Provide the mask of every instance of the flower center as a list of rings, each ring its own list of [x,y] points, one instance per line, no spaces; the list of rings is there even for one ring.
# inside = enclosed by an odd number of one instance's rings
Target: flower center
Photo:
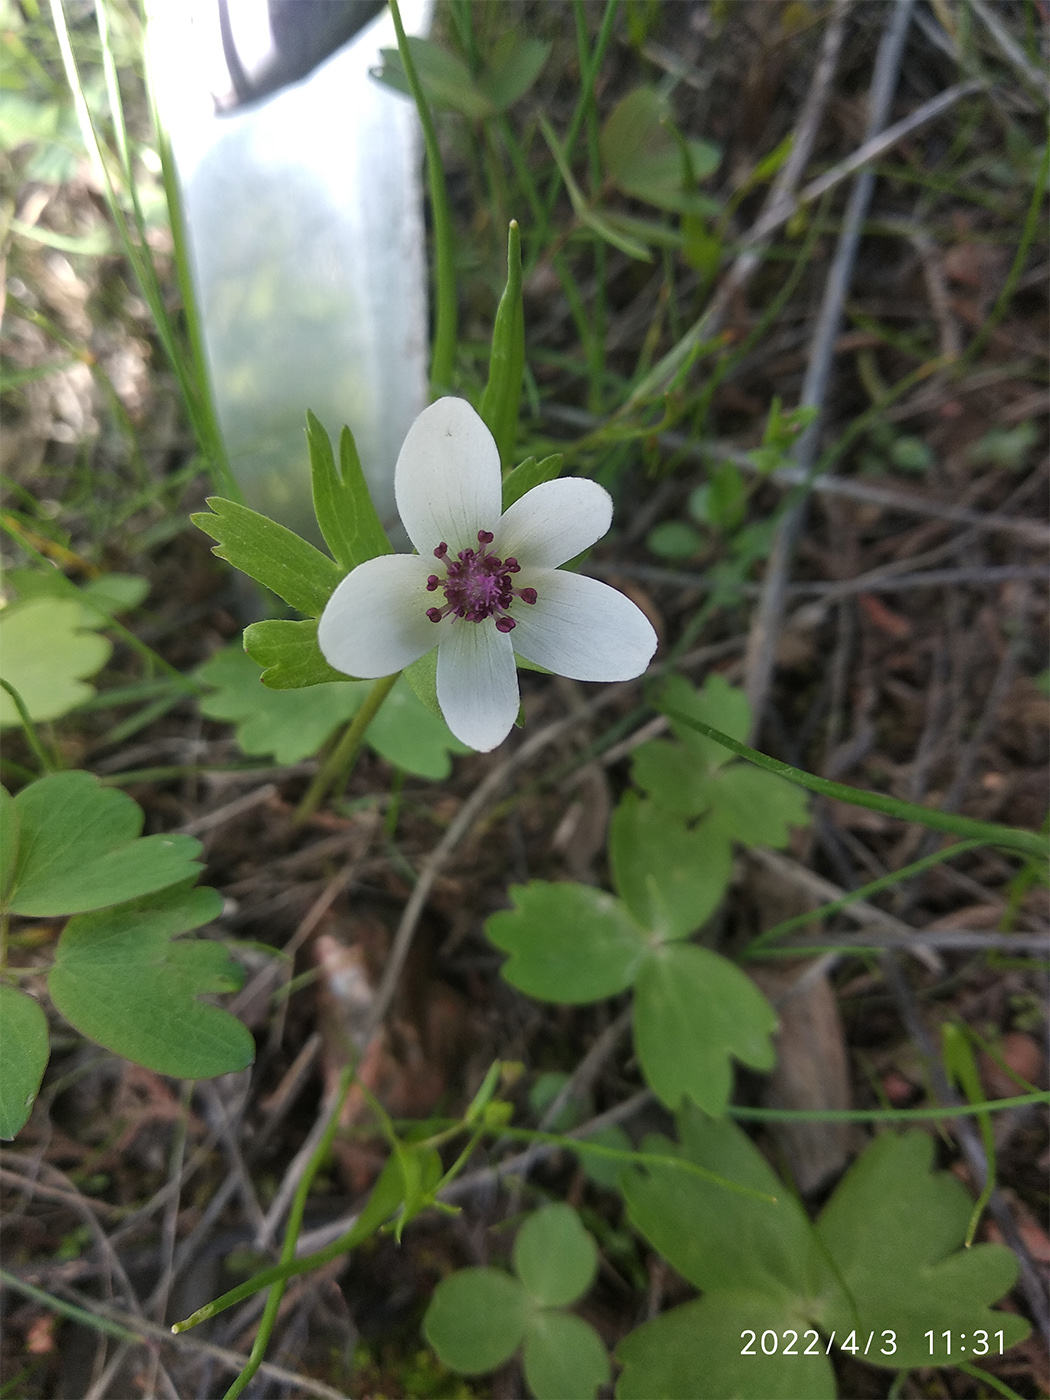
[[[479,547],[460,551],[455,558],[449,559],[447,545],[443,540],[433,552],[447,566],[445,579],[433,574],[428,578],[427,590],[433,592],[443,588],[446,602],[443,608],[428,608],[426,615],[435,624],[450,614],[474,622],[480,622],[494,615],[497,630],[507,633],[517,625],[507,612],[516,596],[529,605],[536,603],[537,595],[535,588],[514,588],[511,577],[521,570],[517,560],[512,557],[502,560],[487,549],[494,539],[492,532],[481,530],[478,534]]]

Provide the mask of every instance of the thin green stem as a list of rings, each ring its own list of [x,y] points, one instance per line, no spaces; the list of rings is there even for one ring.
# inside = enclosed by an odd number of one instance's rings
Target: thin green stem
[[[1034,1094],[986,1101],[982,1103],[944,1106],[934,1106],[912,1109],[806,1110],[793,1110],[730,1105],[727,1111],[730,1117],[747,1120],[777,1122],[883,1122],[924,1120],[929,1121],[947,1118],[978,1117],[987,1113],[1050,1103],[1050,1093],[1041,1091]]]
[[[760,955],[766,945],[798,927],[827,918],[856,901],[863,900],[916,876],[935,865],[960,854],[980,847],[986,844],[982,838],[958,843],[933,853],[897,871],[892,872],[806,913],[790,918],[763,932],[750,943],[743,953],[744,960]]]
[[[397,0],[389,0],[399,51],[408,84],[419,114],[425,146],[435,245],[435,323],[430,375],[431,393],[435,397],[452,386],[457,334],[457,306],[453,234],[446,184],[436,128],[411,53]]]
[[[666,710],[668,717],[695,730],[756,765],[811,791],[906,821],[913,821],[934,829],[1014,851],[1026,857],[1046,858],[1046,842],[1039,834],[1020,829],[975,820],[823,779],[763,754],[696,719],[676,711]]]
[[[295,1262],[295,1253],[309,1191],[315,1176],[327,1157],[340,1122],[341,1111],[354,1079],[354,1067],[343,1069],[332,1103],[328,1124],[309,1161],[297,1188],[291,1207],[281,1253],[280,1266],[285,1270]],[[226,1393],[224,1400],[237,1400],[261,1365],[275,1325],[289,1274],[285,1273],[272,1286],[247,1364]]]
[[[363,742],[368,726],[398,679],[399,672],[377,680],[336,746],[324,761],[311,782],[295,814],[295,824],[302,824],[312,816],[329,790],[348,778]]]
[[[91,1330],[113,1336],[123,1341],[136,1342],[142,1340],[141,1336],[112,1321],[66,1301],[35,1286],[0,1268],[0,1280],[8,1287],[31,1299],[51,1311],[81,1324]]]
[[[41,766],[42,773],[46,774],[54,770],[56,766],[48,754],[40,738],[27,708],[21,696],[14,686],[5,679],[0,678],[0,686],[9,695],[17,710],[29,745]]]

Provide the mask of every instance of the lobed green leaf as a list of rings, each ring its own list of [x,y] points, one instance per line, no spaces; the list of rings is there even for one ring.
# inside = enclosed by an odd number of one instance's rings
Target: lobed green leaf
[[[51,774],[25,787],[14,800],[19,822],[19,839],[7,904],[14,913],[42,917],[83,912],[121,903],[198,875],[202,866],[196,861],[201,844],[189,836],[178,834],[139,837],[143,822],[142,809],[126,793],[102,786],[95,776],[82,770]]]
[[[763,1072],[773,1068],[776,1053],[770,1038],[777,1025],[776,1013],[754,983],[735,964],[707,949],[677,942],[651,952],[642,964],[635,982],[634,1023],[635,1046],[647,1083],[670,1109],[677,1110],[686,1096],[714,1118],[724,1114],[733,1088],[732,1058]]]
[[[645,935],[619,902],[607,892],[578,884],[536,881],[510,889],[514,908],[491,916],[484,927],[492,943],[511,955],[500,974],[517,989],[543,1000],[565,1004],[581,1004],[613,996],[631,985],[648,944]]]
[[[615,809],[610,827],[609,854],[616,888],[633,916],[645,928],[664,939],[680,939],[702,926],[720,903],[730,880],[731,852],[728,838],[710,821],[691,829],[679,818],[629,791]]]
[[[254,1040],[245,1026],[228,1012],[198,1000],[204,994],[238,990],[244,973],[221,944],[203,939],[182,940],[177,937],[218,917],[223,900],[214,890],[182,885],[113,908],[71,918],[60,937],[47,986],[55,1006],[77,1030],[112,1051],[160,1073],[188,1079],[207,1078],[245,1068],[254,1058]]]

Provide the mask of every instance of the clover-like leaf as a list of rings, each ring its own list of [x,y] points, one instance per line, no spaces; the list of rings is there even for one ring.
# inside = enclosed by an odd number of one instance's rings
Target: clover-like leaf
[[[751,721],[750,705],[744,691],[730,685],[719,673],[711,673],[699,691],[679,675],[670,677],[660,697],[659,709],[672,715],[671,726],[678,739],[711,771],[734,759],[733,752],[673,718],[674,711],[696,719],[742,742],[747,742]]]
[[[0,654],[3,678],[17,690],[32,720],[55,720],[91,697],[96,691],[85,679],[103,668],[113,650],[110,642],[85,625],[83,607],[76,599],[41,596],[7,607],[0,614]],[[22,723],[13,699],[6,691],[0,691],[0,729]]]
[[[563,1400],[570,1396],[575,1400],[591,1400],[599,1388],[608,1382],[610,1370],[609,1358],[605,1345],[592,1326],[576,1315],[552,1309],[541,1309],[530,1319],[524,1339],[523,1364],[526,1380],[536,1400]]]
[[[659,1098],[674,1111],[686,1095],[713,1117],[725,1113],[733,1083],[732,1058],[758,1070],[770,1070],[776,1061],[771,1036],[777,1025],[776,1013],[756,986],[736,965],[712,951],[689,944],[672,943],[648,953],[635,981],[634,1024],[635,1047],[646,1079]]]
[[[93,910],[126,901],[196,876],[202,868],[195,858],[201,850],[199,841],[182,834],[139,836],[144,818],[142,810],[126,793],[103,786],[93,774],[77,770],[47,775],[24,788],[14,800],[19,826],[18,846],[7,901],[8,909],[19,914],[42,917]]]
[[[816,1233],[833,1258],[851,1297],[834,1300],[824,1316],[824,1326],[841,1337],[855,1328],[866,1333],[892,1329],[897,1341],[892,1358],[870,1353],[865,1359],[896,1368],[929,1365],[931,1354],[926,1332],[932,1329],[938,1341],[943,1333],[1003,1332],[1006,1349],[1025,1339],[1030,1325],[1015,1314],[991,1310],[991,1306],[1014,1286],[1018,1267],[1014,1254],[1002,1244],[982,1244],[962,1250],[973,1202],[962,1184],[947,1172],[933,1172],[933,1140],[918,1130],[901,1135],[888,1132],[878,1136],[845,1176],[817,1223]]]
[[[711,784],[707,768],[681,744],[672,740],[657,738],[640,745],[632,754],[631,776],[633,781],[667,812],[683,818],[697,817],[710,810],[712,798]]]
[[[631,984],[648,943],[645,935],[616,898],[606,892],[578,884],[536,881],[509,890],[515,908],[492,915],[486,923],[486,934],[494,944],[511,955],[500,974],[515,987],[539,999],[566,1004],[582,1004],[615,995]]]
[[[263,515],[237,503],[220,497],[210,497],[207,502],[211,511],[197,513],[190,517],[200,529],[217,541],[212,552],[276,594],[307,617],[319,617],[332,593],[345,573],[334,561],[292,531]]]
[[[526,37],[513,28],[501,37],[477,81],[477,86],[498,111],[505,111],[525,94],[537,79],[551,52],[552,42]]]
[[[206,1078],[242,1069],[254,1058],[254,1041],[248,1029],[230,1013],[199,1000],[203,994],[238,990],[244,973],[221,944],[203,939],[182,940],[177,937],[218,917],[223,902],[215,890],[181,886],[108,909],[71,918],[58,942],[47,988],[56,1007],[77,1030],[114,1052],[158,1072],[181,1078]]]
[[[522,1284],[503,1271],[493,1268],[471,1268],[455,1272],[440,1282],[434,1292],[423,1321],[424,1334],[442,1361],[452,1369],[467,1374],[480,1374],[501,1365],[516,1351],[522,1340],[533,1306]]]
[[[17,1134],[28,1118],[49,1059],[49,1046],[47,1020],[43,1009],[33,997],[6,984],[0,984],[0,1059],[3,1069],[0,1079],[0,1139],[11,1139]]]
[[[436,42],[419,37],[409,36],[407,41],[410,54],[424,92],[429,100],[437,106],[456,111],[476,121],[495,115],[497,109],[491,98],[482,91],[461,59]],[[402,94],[412,96],[398,49],[380,49],[383,68],[371,70],[373,77]]]
[[[690,188],[686,175],[691,175],[693,181],[705,178],[716,170],[721,160],[721,151],[710,142],[682,139],[671,125],[667,101],[652,87],[638,87],[628,94],[614,107],[601,130],[600,147],[606,171],[614,183],[626,193],[662,209],[684,213],[718,213],[718,204]]]
[[[729,881],[731,861],[730,841],[708,821],[694,828],[651,802],[641,801],[635,793],[627,793],[618,806],[611,821],[609,852],[616,886],[627,907],[641,925],[664,939],[680,939],[703,925],[721,901]]]
[[[789,843],[791,826],[806,826],[809,820],[808,795],[804,790],[780,777],[744,762],[734,762],[720,768],[707,779],[711,808],[710,825],[728,838],[749,846],[785,847]]]
[[[616,1389],[617,1400],[722,1400],[729,1395],[739,1400],[835,1400],[835,1374],[816,1331],[787,1303],[760,1292],[716,1292],[680,1306],[641,1325],[620,1342],[616,1353],[624,1368]],[[772,1333],[776,1349],[764,1352],[759,1339]]]
[[[565,1203],[555,1203],[533,1212],[521,1227],[515,1241],[513,1255],[515,1269],[531,1296],[538,1302],[549,1307],[569,1305],[579,1299],[591,1286],[597,1266],[597,1249],[592,1237],[583,1226],[576,1211]]]

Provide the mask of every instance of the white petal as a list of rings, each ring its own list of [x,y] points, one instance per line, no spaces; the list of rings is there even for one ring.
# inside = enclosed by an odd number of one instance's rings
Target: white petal
[[[537,588],[538,600],[532,607],[516,600],[511,611],[517,626],[510,635],[514,649],[523,657],[562,676],[579,680],[614,681],[630,679],[644,672],[657,646],[657,634],[639,608],[620,592],[591,577],[560,571],[535,574],[529,581]]]
[[[441,542],[447,543],[451,552],[476,546],[478,530],[495,531],[501,512],[501,477],[499,453],[490,431],[467,401],[446,396],[430,406],[417,417],[404,440],[395,470],[395,493],[399,515],[418,553],[427,559]]]
[[[456,737],[476,750],[489,752],[507,736],[518,714],[519,698],[516,670],[510,636],[497,631],[491,620],[479,623],[458,619],[444,630],[438,654],[437,677],[437,698],[446,722]]]
[[[601,538],[608,530],[612,521],[613,503],[609,493],[590,479],[571,477],[540,484],[511,505],[501,521],[492,549],[502,558],[513,555],[524,568],[555,568],[573,558]]]
[[[336,669],[360,678],[378,678],[403,669],[438,644],[448,622],[433,624],[426,616],[426,608],[434,606],[434,596],[426,591],[426,582],[431,570],[420,556],[392,554],[376,557],[356,567],[334,590],[318,623],[318,642],[325,659]]]

